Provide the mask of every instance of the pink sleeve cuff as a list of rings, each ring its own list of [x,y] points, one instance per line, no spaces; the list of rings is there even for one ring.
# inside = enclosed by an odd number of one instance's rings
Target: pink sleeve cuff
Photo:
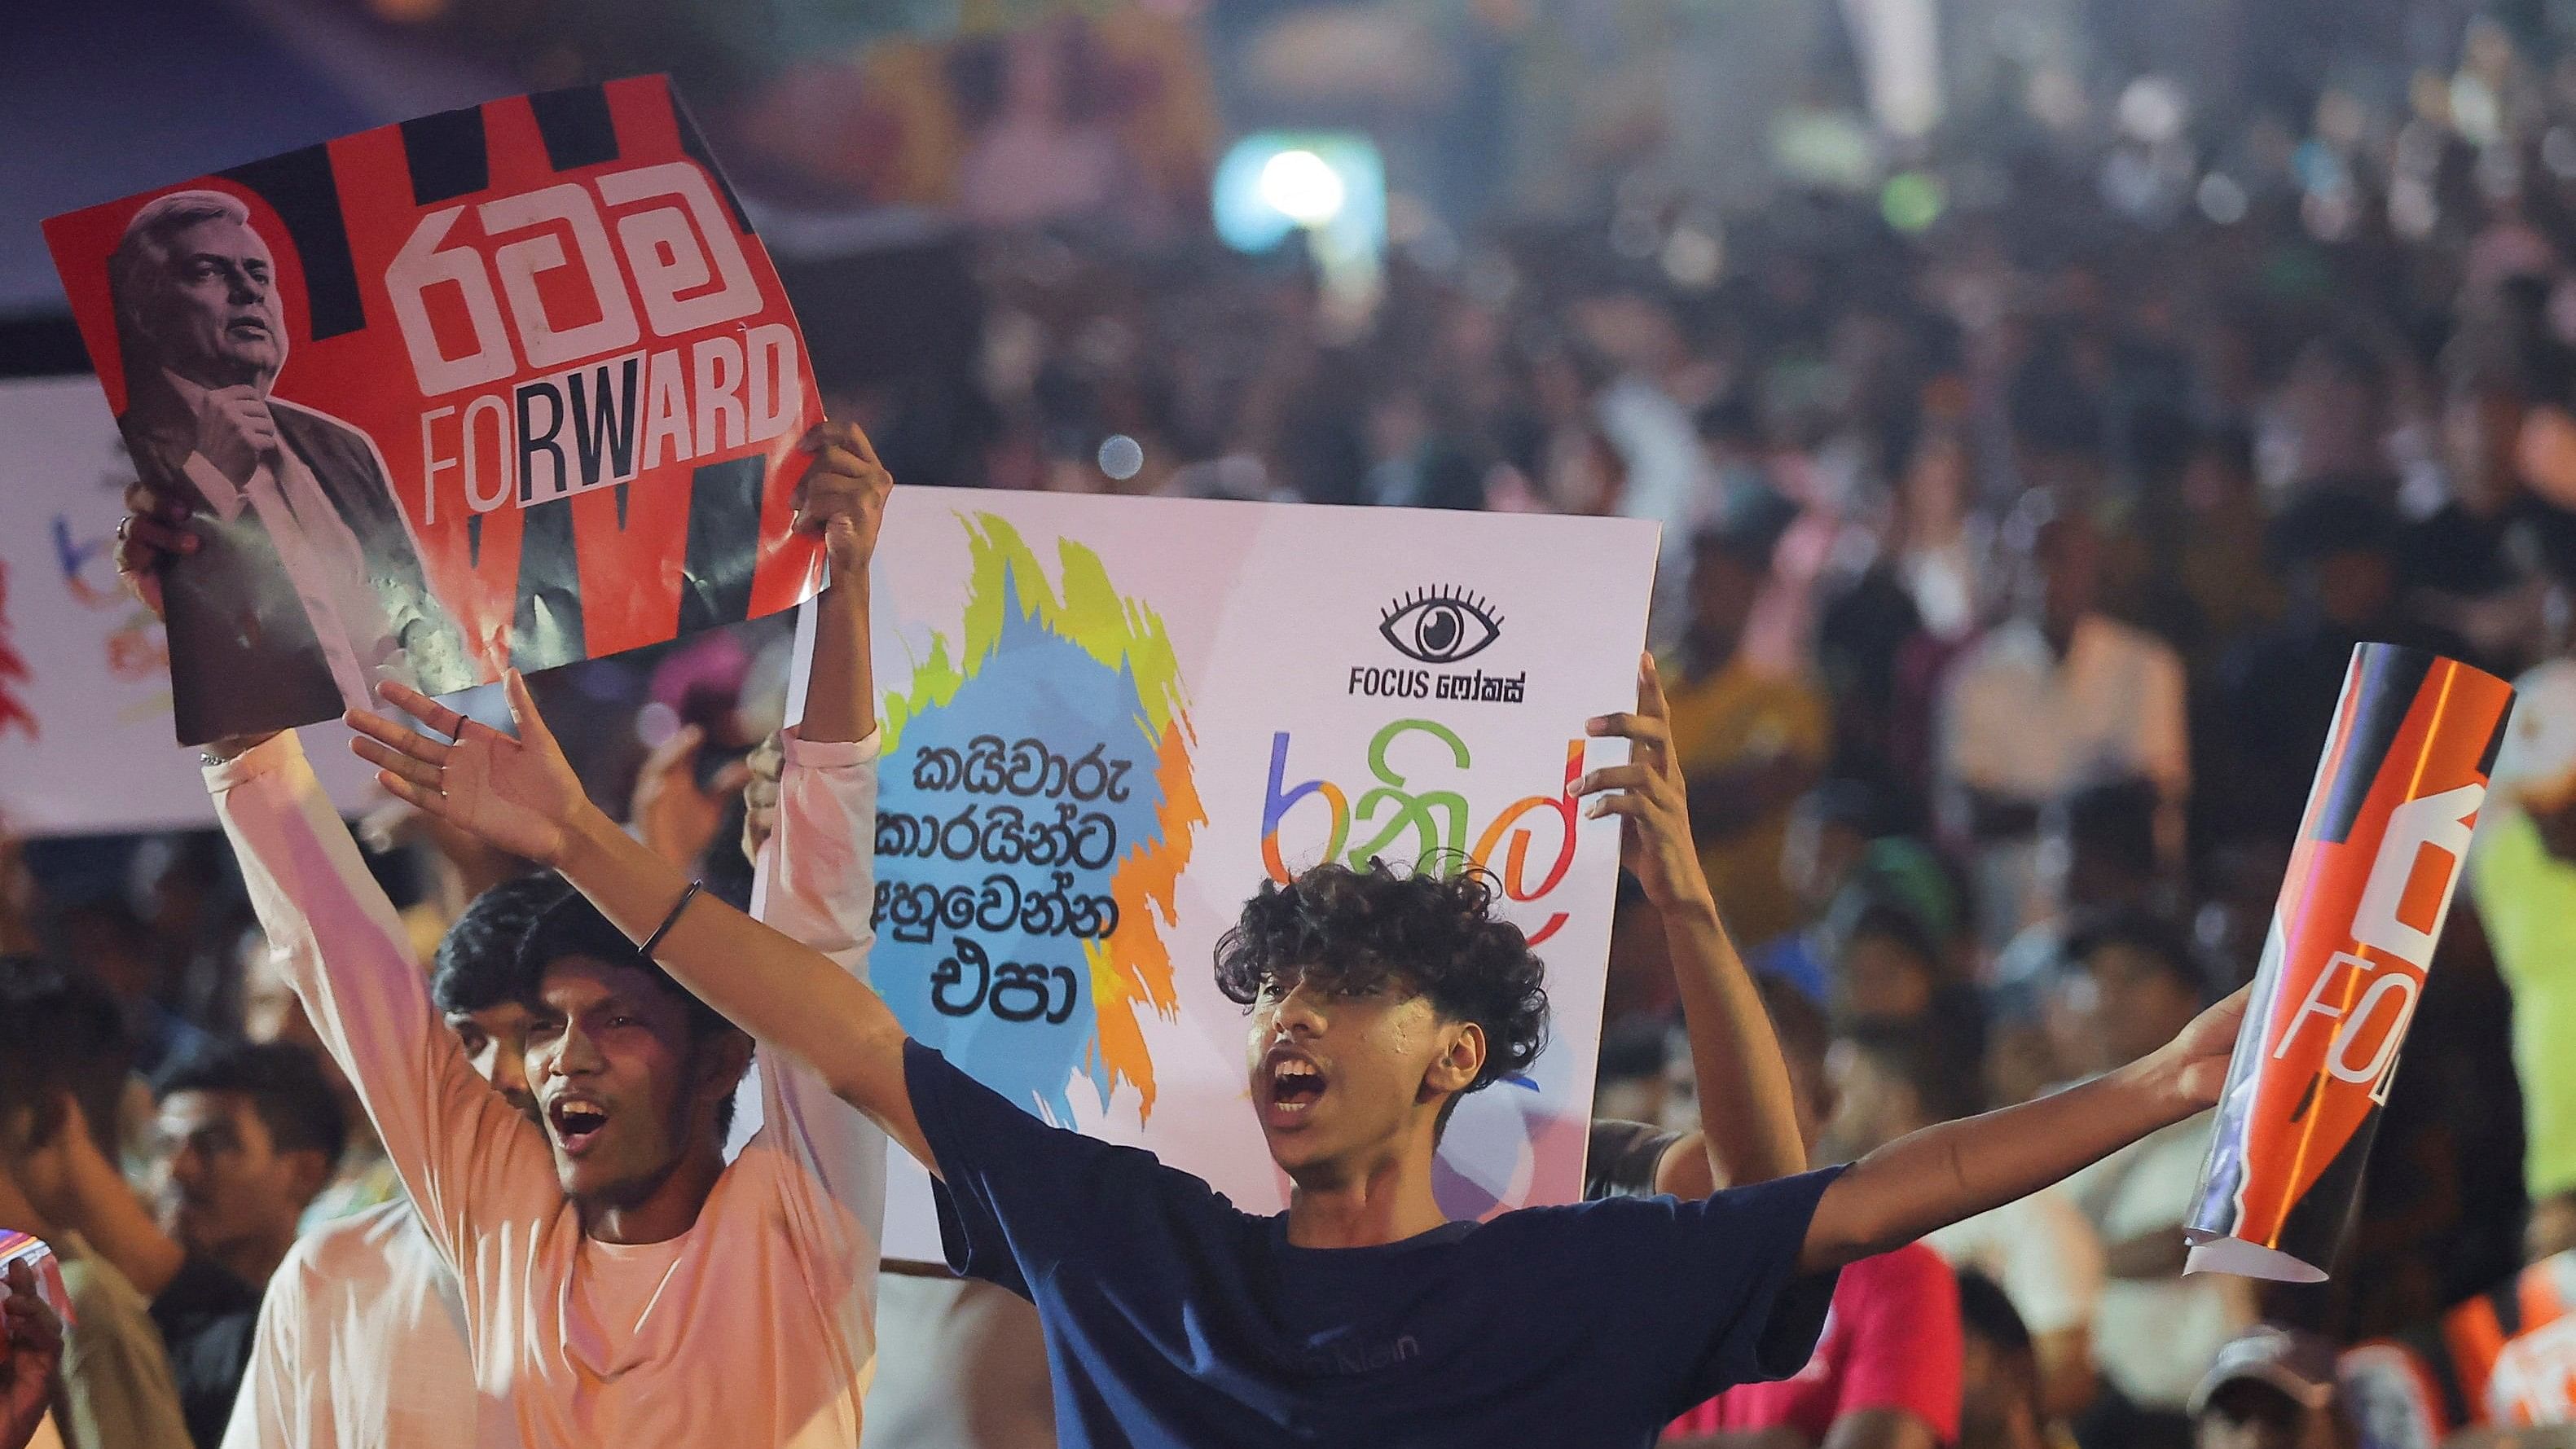
[[[305,758],[297,732],[290,729],[280,731],[269,739],[222,763],[206,765],[203,771],[210,794],[220,794],[247,781],[304,763]]]
[[[863,739],[855,742],[835,741],[807,741],[801,738],[797,726],[781,731],[784,760],[789,764],[812,768],[845,768],[871,763],[879,757],[882,727],[874,729]]]

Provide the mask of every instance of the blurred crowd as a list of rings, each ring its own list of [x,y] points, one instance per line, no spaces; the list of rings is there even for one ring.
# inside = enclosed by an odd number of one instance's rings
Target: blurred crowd
[[[988,307],[974,406],[927,408],[887,387],[851,399],[920,477],[1001,487],[1624,515],[1665,526],[1656,618],[1706,871],[1747,959],[1822,1009],[1826,1155],[1848,1158],[1915,1127],[2032,1096],[2135,1059],[2254,972],[2353,646],[2370,639],[2431,649],[2525,683],[2522,716],[2420,1011],[2344,1258],[2314,1287],[2183,1278],[2182,1213],[2209,1137],[2205,1119],[2164,1132],[2045,1200],[1937,1246],[2036,1357],[2038,1401],[2016,1418],[1970,1391],[1971,1434],[2069,1433],[2086,1446],[2183,1443],[2237,1359],[2328,1365],[2354,1344],[2345,1430],[2426,1441],[2477,1422],[2564,1422],[2572,1357],[2525,1364],[2576,1292],[2576,1087],[2564,1060],[2576,905],[2566,663],[2576,520],[2576,63],[2545,64],[2484,22],[2469,27],[2459,67],[2379,106],[2330,88],[2296,127],[2271,114],[2193,128],[2153,79],[2111,92],[2092,128],[1991,120],[1938,136],[1879,189],[1805,188],[1717,225],[1650,166],[1605,171],[1598,213],[1471,238],[1399,230],[1373,311],[1354,319],[1307,269],[1206,255],[1138,257],[1056,234],[991,245],[978,258]],[[1599,1113],[1686,1126],[1693,1116],[1667,972],[1640,907],[1616,935]]]
[[[2417,1016],[2344,1255],[2315,1286],[2183,1276],[2182,1215],[2209,1137],[2205,1118],[2164,1131],[2058,1189],[1939,1235],[1928,1259],[1829,1331],[1805,1398],[1695,1435],[1791,1428],[1835,1449],[2397,1445],[2571,1417],[2576,1238],[2576,746],[2567,631],[2576,570],[2576,61],[2550,66],[2481,25],[2457,70],[2381,107],[2329,90],[2309,117],[2184,126],[2134,87],[2084,135],[1991,120],[1933,140],[1886,190],[1804,189],[1719,224],[1650,168],[1612,169],[1584,217],[1464,236],[1403,214],[1370,305],[1355,308],[1310,266],[1185,247],[1141,253],[1075,225],[980,239],[972,257],[984,313],[969,375],[824,380],[906,483],[1638,516],[1665,528],[1654,622],[1705,868],[1737,946],[1764,977],[1827,1159],[2123,1065],[2254,973],[2352,646],[2373,639],[2426,647],[2525,682],[2523,713]],[[388,1201],[399,1189],[267,957],[216,836],[13,845],[0,910],[11,1049],[0,1054],[0,1222],[42,1223],[135,1280],[198,1444],[218,1438],[260,1294],[304,1227]],[[740,867],[736,759],[775,724],[781,630],[774,621],[542,681],[571,754],[671,857]],[[1669,971],[1637,900],[1616,929],[1597,1115],[1681,1128],[1695,1120]],[[367,822],[373,855],[427,950],[464,899],[512,869],[395,812]],[[161,1443],[108,1422],[87,1443]]]

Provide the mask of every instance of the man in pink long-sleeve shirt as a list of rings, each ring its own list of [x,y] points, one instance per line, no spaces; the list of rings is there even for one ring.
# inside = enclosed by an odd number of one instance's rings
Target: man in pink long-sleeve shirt
[[[323,1041],[356,1086],[440,1256],[458,1277],[476,1386],[506,1400],[520,1440],[531,1448],[619,1443],[848,1446],[858,1438],[861,1396],[873,1356],[872,1304],[882,1192],[883,1134],[800,1067],[764,1064],[761,1130],[729,1165],[723,1157],[722,1109],[750,1061],[750,1040],[678,988],[570,891],[551,919],[524,1063],[543,1121],[532,1123],[487,1086],[441,1023],[399,923],[313,779],[293,736],[225,748],[206,773],[264,926]],[[822,595],[806,719],[787,735],[779,826],[765,856],[755,912],[860,975],[870,941],[875,739],[866,606],[868,561],[888,482],[854,427],[819,429],[798,525],[827,536],[835,584]]]

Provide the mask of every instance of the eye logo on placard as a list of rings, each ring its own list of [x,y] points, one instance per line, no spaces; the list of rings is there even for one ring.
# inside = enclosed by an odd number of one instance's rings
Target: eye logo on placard
[[[1490,601],[1463,587],[1443,585],[1409,591],[1382,610],[1378,632],[1397,652],[1429,669],[1372,661],[1351,666],[1347,691],[1354,696],[1391,699],[1461,701],[1518,704],[1526,697],[1527,671],[1506,675],[1450,667],[1481,654],[1499,638],[1503,619]]]
[[[1433,587],[1405,594],[1383,611],[1379,629],[1390,645],[1406,656],[1427,664],[1458,663],[1479,653],[1498,639],[1502,620],[1486,602],[1463,588]]]

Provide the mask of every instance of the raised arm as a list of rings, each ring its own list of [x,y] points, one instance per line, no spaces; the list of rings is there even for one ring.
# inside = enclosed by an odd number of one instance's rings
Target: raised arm
[[[707,743],[704,730],[695,724],[684,726],[648,754],[639,771],[627,814],[633,830],[652,850],[685,869],[695,866],[715,843],[731,797],[744,789],[753,776],[747,761],[726,763],[702,786],[697,777],[699,759]]]
[[[407,931],[318,783],[293,733],[280,734],[205,772],[277,966],[301,1000],[324,1047],[349,1079],[434,1238],[463,1273],[472,1266],[455,1260],[478,1236],[466,1226],[469,1210],[486,1220],[548,1210],[560,1200],[547,1152],[535,1129],[474,1073],[433,1005]]]
[[[1891,1250],[1939,1228],[2032,1194],[2156,1130],[2216,1104],[2246,1005],[2246,989],[2203,1012],[2166,1046],[2132,1064],[2072,1088],[2020,1105],[1923,1129],[1882,1147],[1852,1166],[1825,1191],[1804,1244],[1803,1265],[1811,1269],[1829,1268]]]
[[[890,484],[857,428],[827,446],[804,480],[803,514],[822,521],[831,564],[830,583],[814,600],[807,684],[801,721],[785,732],[759,808],[765,845],[750,851],[757,866],[752,912],[757,919],[830,956],[844,972],[864,982],[875,936],[872,924],[877,752],[869,646],[869,560],[859,519],[881,504]],[[884,1198],[885,1135],[866,1116],[835,1100],[830,1084],[794,1060],[773,1059],[761,1074],[763,1132],[750,1149],[777,1152],[798,1168],[779,1179],[792,1193],[818,1189],[831,1203],[812,1220],[850,1223],[865,1233],[872,1263]]]
[[[828,585],[817,597],[815,637],[799,738],[811,743],[864,741],[875,733],[874,692],[870,645],[869,568],[891,483],[863,432],[853,425],[827,425],[819,431],[823,445],[803,483],[799,525],[822,533],[831,567]]]
[[[653,956],[673,977],[764,1044],[800,1062],[936,1172],[910,1105],[903,1064],[904,1031],[884,1001],[831,958],[702,895],[682,903],[689,884],[680,870],[628,836],[590,802],[535,707],[522,678],[514,672],[506,680],[518,739],[474,722],[399,684],[385,686],[385,697],[453,741],[445,744],[371,712],[351,712],[357,753],[380,767],[382,783],[400,796],[502,848],[557,868],[629,937],[641,943],[661,933]],[[872,551],[884,499],[879,489],[847,542]],[[866,686],[863,677],[840,685],[845,729],[873,715],[848,715],[850,688]],[[818,430],[805,445],[836,444],[837,434]],[[799,527],[821,532],[821,520],[800,516]],[[826,703],[816,726],[830,725],[833,705]]]
[[[1623,862],[1637,878],[1661,920],[1679,990],[1703,1123],[1693,1151],[1676,1150],[1657,1174],[1657,1188],[1689,1197],[1706,1197],[1721,1185],[1747,1185],[1799,1172],[1807,1166],[1787,1070],[1759,994],[1720,920],[1694,845],[1683,773],[1671,743],[1668,708],[1653,659],[1641,660],[1637,710],[1590,720],[1589,734],[1631,740],[1631,762],[1589,772],[1575,790],[1592,798],[1586,814],[1623,816]]]
[[[62,1200],[52,1206],[64,1226],[79,1232],[87,1243],[116,1268],[145,1299],[155,1298],[179,1273],[187,1257],[186,1250],[162,1228],[149,1203],[99,1147],[77,1098],[68,1094],[60,1100],[64,1118],[57,1130],[62,1154]]]
[[[353,1086],[434,1238],[451,1258],[468,1240],[462,1217],[469,1203],[484,1215],[549,1209],[561,1199],[542,1137],[472,1071],[432,1005],[410,937],[309,768],[295,734],[225,739],[211,748],[205,778],[271,950],[324,1044]],[[168,559],[195,551],[196,539],[181,529],[189,510],[139,484],[127,494],[132,514],[120,531],[118,567],[140,599],[159,611],[158,571]],[[138,1229],[127,1236],[147,1263],[164,1258]],[[168,1275],[155,1267],[139,1275],[141,1282]]]

